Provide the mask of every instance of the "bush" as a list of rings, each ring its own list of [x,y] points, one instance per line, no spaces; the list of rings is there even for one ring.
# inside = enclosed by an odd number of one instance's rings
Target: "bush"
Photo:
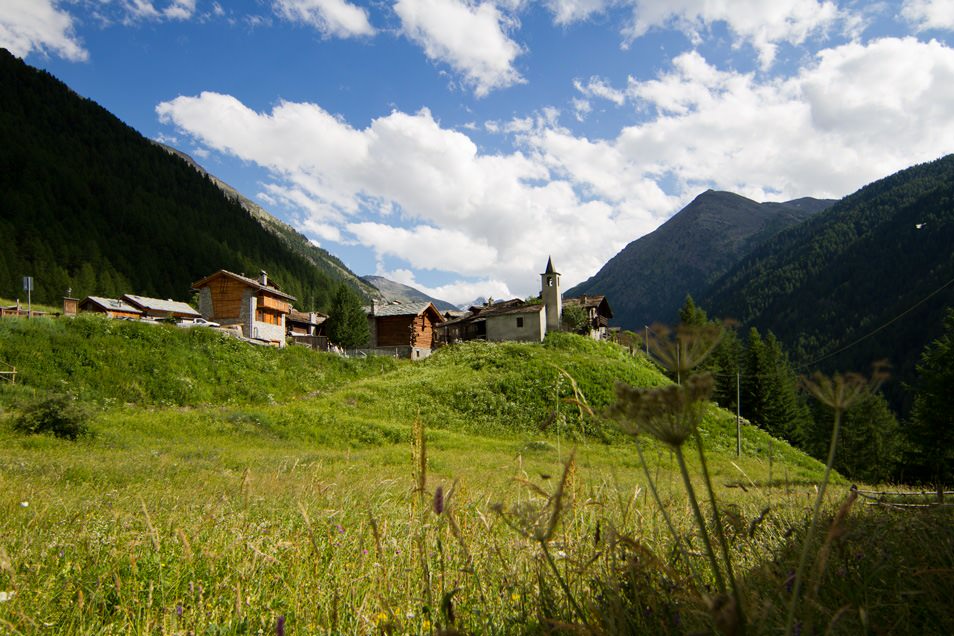
[[[89,433],[88,423],[91,415],[88,409],[69,395],[56,394],[32,401],[22,408],[20,415],[14,419],[14,429],[19,432],[35,434],[42,433],[51,433],[57,437],[73,440]]]

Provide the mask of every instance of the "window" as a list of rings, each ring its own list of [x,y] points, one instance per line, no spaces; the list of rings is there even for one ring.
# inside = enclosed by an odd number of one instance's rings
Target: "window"
[[[518,317],[517,316],[516,321],[517,328],[523,328],[524,324],[524,318],[522,317]]]
[[[554,282],[552,277],[547,277],[547,286],[549,287],[553,287]]]

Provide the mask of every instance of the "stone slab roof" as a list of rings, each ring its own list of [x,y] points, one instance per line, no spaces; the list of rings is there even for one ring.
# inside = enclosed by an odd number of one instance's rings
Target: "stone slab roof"
[[[148,297],[129,294],[125,294],[121,299],[136,307],[146,311],[167,312],[180,314],[184,314],[196,317],[201,317],[200,313],[185,302],[175,301],[168,299],[166,300]]]

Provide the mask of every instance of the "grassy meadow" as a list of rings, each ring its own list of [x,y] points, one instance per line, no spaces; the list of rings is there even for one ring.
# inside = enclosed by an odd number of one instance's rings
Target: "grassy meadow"
[[[824,466],[753,427],[743,426],[742,456],[735,457],[735,417],[710,405],[700,429],[746,619],[734,622],[704,551],[672,450],[649,438],[637,443],[601,414],[614,400],[614,382],[663,387],[670,382],[639,353],[559,333],[542,345],[477,343],[447,348],[419,364],[383,359],[349,360],[295,348],[280,351],[249,346],[207,330],[117,322],[84,316],[74,320],[0,320],[0,360],[18,367],[18,385],[0,387],[0,634],[269,634],[784,633],[794,575]],[[893,512],[851,501],[848,483],[836,476],[829,486],[792,633],[953,633],[954,518],[943,510]],[[89,432],[74,440],[18,432],[15,422],[31,403],[52,394],[66,394],[89,413]],[[688,452],[692,483],[703,489],[699,457]],[[657,487],[661,508],[649,490],[647,473]]]

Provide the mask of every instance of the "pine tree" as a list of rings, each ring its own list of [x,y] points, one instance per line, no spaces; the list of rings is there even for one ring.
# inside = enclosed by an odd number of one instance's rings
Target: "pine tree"
[[[679,323],[685,325],[696,325],[698,326],[707,324],[709,321],[707,314],[704,310],[696,305],[691,295],[687,294],[683,305],[679,312]]]
[[[753,327],[749,332],[748,345],[743,358],[743,374],[741,386],[742,399],[741,412],[748,419],[773,435],[793,442],[799,438],[801,431],[810,425],[811,419],[807,406],[797,392],[797,378],[777,338],[770,331],[764,339]]]
[[[893,476],[901,458],[902,444],[899,423],[882,394],[870,394],[849,407],[843,414],[834,468],[848,477],[871,483],[884,482]],[[802,432],[801,448],[817,459],[824,461],[832,432],[833,410],[820,402],[813,401],[811,409],[813,420]]]
[[[913,473],[910,477],[926,480],[939,485],[954,483],[954,308],[949,308],[945,317],[943,335],[925,348],[917,368],[919,376],[911,422],[905,429],[905,436],[910,448],[906,458],[906,463]]]
[[[339,283],[332,300],[328,321],[328,335],[331,342],[346,348],[354,348],[368,346],[370,339],[370,331],[367,316],[362,306],[360,297],[346,283]]]

